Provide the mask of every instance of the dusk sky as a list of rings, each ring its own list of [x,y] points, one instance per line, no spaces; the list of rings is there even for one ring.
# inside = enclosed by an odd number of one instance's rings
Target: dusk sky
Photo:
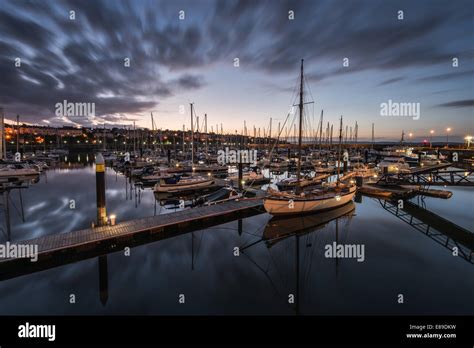
[[[336,124],[339,116],[343,114],[345,124],[359,123],[359,138],[370,138],[371,124],[375,122],[376,138],[398,139],[402,130],[413,133],[416,140],[427,138],[431,128],[440,139],[445,139],[445,129],[451,126],[453,141],[474,133],[474,0],[382,1],[309,0],[305,1],[230,1],[178,0],[132,1],[8,1],[0,0],[0,105],[4,107],[7,119],[12,120],[18,113],[22,121],[44,125],[80,124],[85,125],[129,125],[135,120],[139,126],[151,127],[150,115],[152,111],[159,128],[181,129],[184,123],[189,129],[189,103],[194,102],[199,117],[207,113],[210,127],[223,122],[225,131],[241,130],[245,119],[248,129],[268,127],[270,116],[275,124],[284,121],[293,98],[301,60],[305,58],[305,77],[315,104],[308,105],[308,116],[317,120],[322,108],[326,121]],[[406,117],[381,117],[380,104],[389,100],[420,103],[421,113],[419,121]],[[55,104],[63,101],[95,103],[96,117],[60,117],[55,116]],[[21,67],[15,67],[15,58],[21,58]],[[124,58],[130,58],[130,67],[124,67]],[[185,20],[179,18],[179,10],[185,11]],[[342,66],[345,57],[349,58],[349,67]],[[403,20],[398,19],[398,10],[403,10]],[[288,19],[289,11],[294,11],[294,20]],[[75,20],[70,20],[70,11],[75,11]],[[453,58],[458,58],[458,66],[453,68]],[[239,67],[234,66],[234,58],[239,58]],[[184,114],[180,112],[180,105],[185,105]]]

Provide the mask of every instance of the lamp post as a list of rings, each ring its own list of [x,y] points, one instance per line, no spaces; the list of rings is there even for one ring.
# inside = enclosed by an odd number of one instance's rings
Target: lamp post
[[[451,130],[451,129],[449,126],[446,130],[447,134],[446,132],[447,135],[446,146],[447,149],[449,146],[449,133]]]
[[[430,148],[432,148],[432,139],[434,132],[434,130],[430,130]]]
[[[466,140],[467,146],[467,148],[468,150],[471,144],[471,142],[473,138],[474,137],[469,135],[464,138]]]

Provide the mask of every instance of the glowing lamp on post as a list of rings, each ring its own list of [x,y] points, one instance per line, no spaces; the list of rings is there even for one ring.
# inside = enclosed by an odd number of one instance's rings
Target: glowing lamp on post
[[[116,215],[113,214],[109,216],[110,225],[113,226],[116,224]]]

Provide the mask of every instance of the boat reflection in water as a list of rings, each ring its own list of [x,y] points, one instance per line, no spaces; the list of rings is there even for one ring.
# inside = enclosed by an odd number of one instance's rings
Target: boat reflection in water
[[[305,235],[310,236],[316,236],[313,232],[324,229],[330,222],[335,220],[336,228],[336,233],[335,238],[337,243],[339,238],[339,218],[345,218],[349,219],[354,215],[355,207],[355,203],[351,201],[344,205],[334,209],[321,212],[317,214],[296,216],[275,216],[269,220],[265,228],[261,239],[246,246],[240,249],[243,251],[261,242],[265,242],[267,249],[271,248],[281,241],[294,237],[295,259],[295,268],[288,273],[289,278],[293,278],[290,282],[294,282],[295,286],[293,295],[279,290],[268,269],[266,269],[256,261],[251,258],[249,254],[244,253],[254,265],[265,274],[276,292],[285,302],[289,303],[296,315],[301,315],[300,306],[303,296],[304,289],[301,283],[301,274],[303,274],[303,278],[308,277],[310,265],[305,265],[311,258],[306,254],[316,247],[312,243],[306,244],[302,251],[304,255],[300,255],[300,237]],[[281,276],[285,273],[283,270],[275,270],[281,281]],[[338,261],[336,258],[336,274],[337,272]],[[272,263],[278,268],[274,258]],[[277,254],[282,250],[276,250]],[[301,259],[303,259],[303,265],[301,265]]]
[[[355,205],[353,201],[350,202],[338,208],[322,212],[316,214],[297,216],[275,216],[269,220],[264,230],[262,238],[269,247],[281,240],[296,234],[300,235],[311,232],[317,229],[323,228],[328,223],[333,220],[344,216],[351,217],[355,209]]]

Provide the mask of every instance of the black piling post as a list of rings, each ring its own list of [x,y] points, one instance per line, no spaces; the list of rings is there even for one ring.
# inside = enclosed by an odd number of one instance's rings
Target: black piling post
[[[97,226],[103,226],[107,225],[106,203],[105,196],[105,162],[103,157],[101,153],[98,153],[96,157],[96,187],[97,209]]]

